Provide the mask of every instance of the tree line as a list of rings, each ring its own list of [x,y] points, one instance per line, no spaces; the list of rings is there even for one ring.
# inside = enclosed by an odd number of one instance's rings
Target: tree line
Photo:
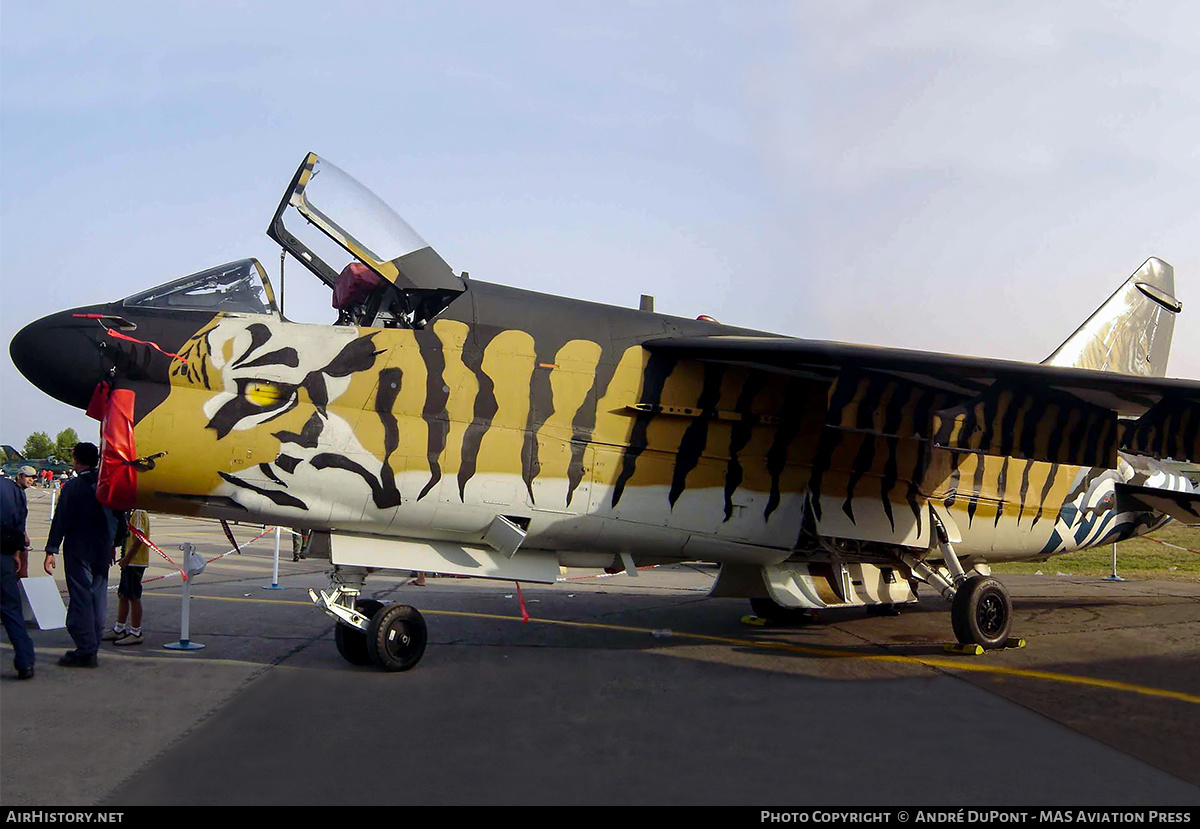
[[[21,451],[25,457],[32,459],[48,458],[65,463],[70,463],[72,459],[72,448],[79,442],[79,438],[75,430],[70,427],[59,432],[53,441],[46,432],[35,432],[27,438]],[[7,463],[19,460],[14,457],[8,457],[8,453],[0,448],[0,462]]]

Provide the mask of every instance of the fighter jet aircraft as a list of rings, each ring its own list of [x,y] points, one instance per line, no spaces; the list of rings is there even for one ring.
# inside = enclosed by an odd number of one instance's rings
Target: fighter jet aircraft
[[[50,457],[34,458],[28,458],[10,445],[1,445],[0,450],[3,450],[6,461],[0,468],[0,475],[8,477],[15,477],[19,469],[24,466],[31,466],[40,473],[47,469],[51,470],[56,476],[72,470],[72,466]]]
[[[549,584],[563,565],[622,568],[699,559],[721,565],[712,595],[749,598],[757,615],[778,620],[812,609],[913,603],[920,582],[949,602],[953,631],[961,643],[996,649],[1010,642],[1011,600],[988,562],[1033,559],[1130,538],[1177,518],[1195,522],[1199,497],[1178,468],[1200,458],[1200,382],[1164,377],[1178,303],[1170,265],[1150,258],[1041,365],[798,339],[487,284],[456,272],[378,197],[327,161],[309,153],[294,176],[267,233],[329,288],[337,321],[317,326],[288,321],[260,262],[250,258],[205,270],[113,302],[62,311],[26,326],[10,344],[14,363],[39,389],[102,420],[101,498],[110,506],[304,527],[331,562],[331,587],[311,598],[336,620],[337,649],[349,662],[402,671],[416,665],[425,650],[426,625],[418,610],[362,597],[369,573],[395,569]]]

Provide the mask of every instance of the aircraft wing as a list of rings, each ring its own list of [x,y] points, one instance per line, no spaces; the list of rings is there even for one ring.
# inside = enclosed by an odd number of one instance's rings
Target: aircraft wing
[[[828,426],[877,432],[857,409],[871,384],[888,383],[927,398],[929,413],[924,423],[915,423],[916,437],[930,438],[941,448],[1079,465],[1116,467],[1118,451],[1191,462],[1200,459],[1200,381],[1149,377],[929,352],[779,337],[714,335],[656,339],[643,343],[648,352],[664,357],[735,365],[829,383]]]

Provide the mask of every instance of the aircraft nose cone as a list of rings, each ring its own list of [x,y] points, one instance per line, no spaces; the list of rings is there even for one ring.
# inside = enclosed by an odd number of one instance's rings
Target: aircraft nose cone
[[[53,314],[27,325],[14,336],[10,345],[10,354],[15,366],[30,382],[52,397],[77,408],[86,408],[96,384],[103,379],[106,367],[102,358],[102,330],[96,319],[86,319],[75,315],[99,312],[99,308],[80,308]]]

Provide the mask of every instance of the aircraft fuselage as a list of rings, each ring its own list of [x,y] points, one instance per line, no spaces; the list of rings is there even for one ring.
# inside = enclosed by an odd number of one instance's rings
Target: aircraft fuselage
[[[1147,460],[1124,459],[1116,470],[938,448],[928,429],[929,414],[955,402],[954,394],[933,392],[888,374],[786,376],[736,364],[719,365],[655,354],[642,343],[670,336],[756,333],[715,324],[583,302],[472,281],[469,288],[423,329],[297,324],[272,313],[230,313],[132,308],[119,303],[64,312],[32,325],[14,340],[13,355],[24,372],[58,398],[83,408],[97,383],[105,379],[134,393],[136,455],[161,457],[136,480],[138,505],[169,512],[266,521],[313,529],[477,543],[498,514],[527,529],[524,549],[559,550],[564,560],[597,561],[627,552],[642,560],[705,559],[772,565],[799,551],[814,528],[821,537],[859,542],[861,555],[870,559],[872,543],[931,550],[930,506],[956,530],[959,554],[995,560],[1043,555],[1124,539],[1162,522],[1157,514],[1092,510],[1117,482],[1173,474]],[[95,316],[123,319],[133,340],[110,337]],[[1032,414],[996,412],[1009,428],[1037,427]]]

